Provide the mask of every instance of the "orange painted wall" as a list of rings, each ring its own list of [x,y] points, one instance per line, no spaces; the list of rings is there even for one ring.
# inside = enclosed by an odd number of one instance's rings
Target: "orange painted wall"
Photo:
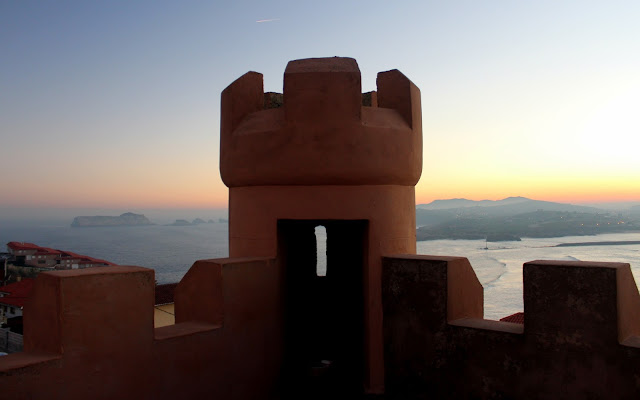
[[[154,270],[136,267],[109,267],[42,273],[36,280],[33,294],[25,309],[25,335],[24,352],[0,357],[1,399],[195,399],[212,397],[252,399],[275,396],[281,350],[279,277],[274,261],[263,259],[223,260],[197,261],[176,289],[176,325],[153,329]],[[216,292],[210,291],[212,287],[222,288]]]
[[[363,107],[359,67],[353,58],[330,58],[297,60],[289,63],[284,74],[283,107],[267,109],[261,74],[253,72],[246,73],[223,91],[221,110],[221,177],[229,189],[229,240],[231,257],[261,256],[277,258],[278,220],[368,220],[367,259],[363,278],[365,335],[365,389],[372,393],[383,393],[384,387],[381,287],[381,257],[386,254],[415,253],[415,188],[422,171],[422,127],[419,89],[397,70],[380,73],[377,80],[378,90],[372,107]]]

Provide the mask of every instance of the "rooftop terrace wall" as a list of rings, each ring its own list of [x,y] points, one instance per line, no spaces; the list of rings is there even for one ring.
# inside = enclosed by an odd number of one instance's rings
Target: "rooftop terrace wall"
[[[176,289],[176,325],[153,329],[154,270],[136,267],[107,267],[73,271],[46,272],[37,277],[33,294],[26,308],[24,352],[0,357],[0,399],[191,399],[211,398],[240,399],[272,398],[276,389],[281,353],[279,274],[273,261],[264,259],[220,260],[197,261]]]
[[[25,351],[0,358],[1,399],[130,399],[213,398],[260,399],[281,398],[282,343],[282,272],[273,259],[222,259],[196,262],[176,291],[177,325],[152,329],[153,271],[136,267],[113,267],[44,273],[38,278],[25,323],[26,336]],[[524,264],[525,325],[482,319],[482,289],[465,257],[409,256],[384,257],[383,281],[386,399],[459,398],[575,399],[594,398],[636,399],[640,393],[640,339],[638,335],[640,299],[628,264],[612,263],[535,261]]]
[[[421,399],[427,394],[436,398],[466,399],[471,398],[562,399],[636,399],[640,394],[640,348],[639,325],[640,297],[628,264],[618,263],[535,261],[527,263],[523,267],[525,325],[484,320],[479,305],[482,301],[476,277],[467,260],[459,257],[408,256],[384,259],[385,365],[388,398]]]

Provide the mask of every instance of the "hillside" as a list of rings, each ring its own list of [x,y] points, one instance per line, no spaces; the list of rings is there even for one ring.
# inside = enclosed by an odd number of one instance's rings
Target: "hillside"
[[[475,207],[489,207],[518,204],[535,201],[524,197],[509,197],[501,200],[485,200],[477,201],[460,198],[453,199],[435,200],[428,204],[418,204],[416,207],[420,209],[431,210],[451,209]]]
[[[589,213],[597,213],[606,214],[607,210],[591,207],[529,199],[524,197],[511,197],[501,200],[494,201],[490,200],[475,201],[464,199],[436,200],[428,204],[420,204],[416,206],[416,218],[417,226],[433,226],[451,220],[458,218],[463,218],[506,217],[539,210],[546,211],[574,212]]]
[[[640,231],[640,219],[607,214],[539,210],[508,216],[462,216],[437,224],[420,227],[417,231],[417,240],[454,239],[486,239],[490,241],[496,241],[519,240],[523,237],[551,237],[592,235],[606,233]]]
[[[489,200],[475,201],[463,199],[437,200],[431,203],[418,205],[416,209],[417,234],[418,240],[449,239],[486,239],[490,241],[518,240],[522,237],[551,237],[575,235],[591,235],[600,233],[640,231],[640,215],[633,209],[623,212],[612,212],[599,208],[536,200],[520,197],[511,197],[496,201]]]
[[[501,200],[485,200],[477,201],[462,199],[436,200],[428,204],[420,204],[416,206],[417,209],[426,210],[455,210],[469,213],[474,212],[495,215],[506,215],[539,210],[554,211],[599,212],[606,211],[600,208],[585,206],[580,206],[571,204],[529,199],[524,197],[509,197]]]

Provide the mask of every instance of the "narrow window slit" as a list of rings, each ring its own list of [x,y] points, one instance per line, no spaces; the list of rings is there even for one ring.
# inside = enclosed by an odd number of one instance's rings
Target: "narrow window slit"
[[[321,225],[315,227],[316,249],[316,276],[326,276],[327,270],[327,260],[326,247],[327,237],[326,228]]]

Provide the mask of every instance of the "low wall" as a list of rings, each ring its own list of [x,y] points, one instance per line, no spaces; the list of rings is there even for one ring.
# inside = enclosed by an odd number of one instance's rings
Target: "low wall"
[[[221,259],[197,261],[177,287],[175,295],[176,325],[153,329],[154,270],[136,267],[110,267],[42,273],[36,280],[32,297],[25,307],[24,320],[25,337],[24,352],[0,357],[0,399],[194,399],[207,398],[242,399],[265,398],[272,396],[281,361],[280,275],[274,261],[267,259]]]
[[[0,399],[198,399],[202,398],[245,399],[278,398],[283,355],[282,274],[274,260],[265,258],[198,260],[179,284],[175,293],[176,325],[153,329],[154,271],[137,267],[111,267],[42,273],[35,282],[33,295],[25,307],[24,325],[25,333],[24,352],[0,357]],[[636,399],[640,394],[640,298],[628,264],[536,261],[524,264],[524,289],[525,325],[482,319],[482,288],[466,258],[457,257],[399,256],[383,258],[384,350],[387,399],[459,398],[575,399],[594,398]]]
[[[482,319],[482,295],[477,278],[465,257],[400,256],[383,259],[383,290],[386,388],[387,398],[415,399],[432,398],[454,398],[579,399],[596,398],[637,399],[640,395],[640,299],[628,264],[583,262],[533,261],[523,265],[525,325]]]

